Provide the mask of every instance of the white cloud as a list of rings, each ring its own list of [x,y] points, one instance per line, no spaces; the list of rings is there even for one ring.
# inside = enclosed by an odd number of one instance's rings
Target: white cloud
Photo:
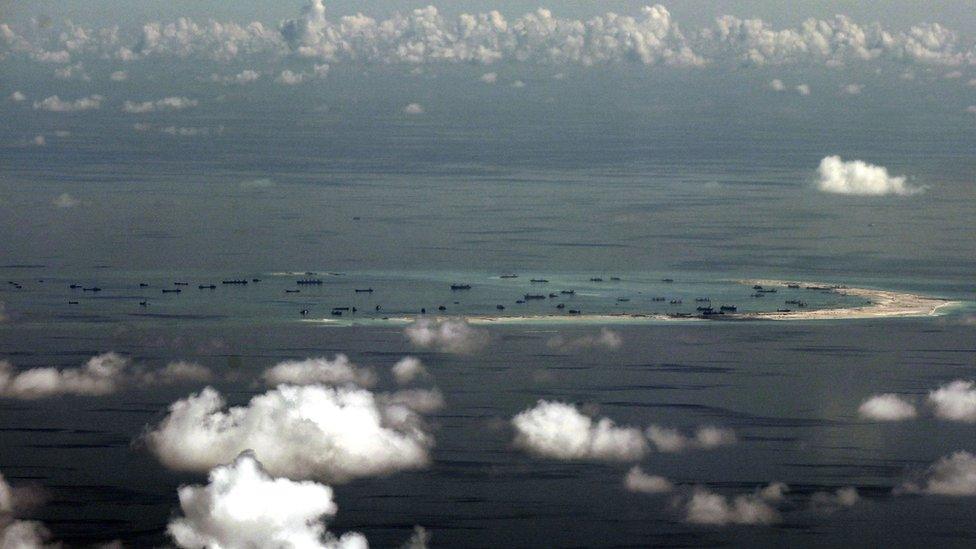
[[[809,96],[811,92],[810,86],[806,84],[800,84],[795,87],[795,89],[800,96]]]
[[[923,493],[932,495],[955,496],[976,496],[976,456],[966,451],[958,451],[948,456],[942,458],[928,468],[919,482],[907,482],[895,489],[895,493]]]
[[[64,209],[71,208],[78,206],[81,202],[77,199],[68,193],[62,193],[51,202],[55,207]]]
[[[842,92],[849,95],[856,95],[860,94],[863,90],[864,86],[861,84],[848,84],[842,87]]]
[[[428,549],[431,537],[430,533],[424,528],[420,526],[415,526],[412,534],[405,544],[401,545],[401,549]]]
[[[124,112],[132,114],[141,114],[160,111],[182,110],[198,106],[200,101],[191,99],[184,97],[172,96],[153,101],[139,102],[125,101],[122,108]]]
[[[521,80],[514,80],[516,81],[512,82],[511,87],[518,89],[523,88],[527,85]]]
[[[550,348],[568,350],[599,348],[610,350],[615,350],[620,348],[622,344],[622,337],[616,332],[606,328],[602,328],[598,335],[587,335],[574,338],[566,338],[562,336],[556,336],[548,340],[547,344]]]
[[[77,63],[73,65],[69,65],[56,69],[54,72],[55,78],[63,80],[70,80],[75,79],[83,81],[90,81],[91,79],[89,75],[84,70],[82,63]]]
[[[810,504],[813,509],[819,512],[826,513],[830,513],[842,508],[847,508],[852,507],[860,501],[860,496],[856,488],[852,487],[838,488],[834,493],[824,492],[815,492],[811,497]]]
[[[310,481],[299,482],[270,476],[253,454],[245,451],[229,464],[217,467],[209,472],[209,483],[205,485],[181,486],[178,491],[180,506],[183,515],[170,521],[167,530],[178,546],[187,548],[210,547],[282,547],[330,549],[365,549],[368,545],[365,537],[358,533],[346,533],[339,539],[327,531],[325,520],[334,516],[338,510],[331,487]]]
[[[626,490],[633,492],[655,494],[671,492],[674,488],[673,484],[666,478],[659,476],[646,474],[639,466],[635,466],[630,469],[625,477],[624,483]]]
[[[497,73],[493,72],[484,73],[479,79],[482,82],[488,84],[495,84],[497,80]]]
[[[971,105],[967,107],[966,110],[967,113],[976,114],[976,105]]]
[[[697,429],[694,437],[687,437],[675,429],[651,425],[646,429],[645,434],[659,452],[670,453],[679,452],[691,449],[712,449],[722,446],[735,444],[738,440],[733,430],[708,426],[704,426]]]
[[[391,369],[397,383],[401,385],[407,384],[419,378],[428,377],[429,375],[426,369],[420,360],[414,357],[407,356],[398,361]]]
[[[105,97],[98,95],[93,95],[72,101],[64,101],[55,95],[33,103],[33,108],[53,112],[76,112],[97,109],[99,109]]]
[[[603,418],[595,421],[570,404],[540,400],[535,406],[520,413],[511,420],[516,432],[515,445],[538,456],[566,460],[588,460],[631,461],[639,459],[647,452],[647,444],[639,429],[630,427],[617,427],[611,419]]]
[[[464,321],[459,319],[432,320],[421,318],[405,328],[403,332],[412,344],[420,348],[429,348],[448,353],[463,354],[474,352],[482,348],[487,344],[489,337],[486,331],[472,327]]]
[[[410,115],[417,115],[424,114],[425,110],[423,106],[417,103],[410,103],[403,108],[403,113]]]
[[[31,140],[31,144],[38,146],[46,146],[46,139],[44,135],[38,134]],[[59,199],[55,199],[54,203],[60,207],[59,203]],[[69,196],[67,195],[61,195],[64,196]]]
[[[102,396],[112,394],[128,387],[147,387],[188,382],[206,381],[212,378],[210,371],[202,366],[181,362],[172,363],[161,369],[155,370],[133,365],[129,359],[112,352],[91,357],[82,367],[60,369],[52,367],[33,368],[18,373],[8,361],[0,361],[0,397],[21,399],[38,399],[65,395],[88,396]]]
[[[975,78],[968,80],[967,85],[970,87],[976,87],[976,78]]]
[[[11,101],[18,102],[22,102],[26,100],[27,99],[26,95],[19,91],[14,91],[9,97]]]
[[[2,474],[0,474],[0,548],[7,549],[31,549],[44,547],[50,537],[49,531],[39,522],[22,520],[16,518],[17,513],[35,504],[40,497],[33,490],[13,487],[8,484]]]
[[[385,393],[378,395],[378,399],[384,404],[392,406],[401,406],[420,414],[427,414],[432,413],[444,407],[445,403],[443,395],[438,389],[407,389],[389,393]]]
[[[287,69],[282,71],[275,80],[278,83],[286,85],[296,85],[305,81],[306,75],[300,72],[297,73]]]
[[[859,407],[858,411],[860,416],[869,419],[881,421],[897,421],[914,418],[918,415],[914,404],[899,395],[890,393],[873,396],[863,402]]]
[[[116,82],[126,81],[128,78],[128,73],[125,71],[120,70],[110,73],[110,80]]]
[[[770,89],[774,91],[780,92],[785,90],[786,88],[784,84],[781,80],[777,79],[772,79],[769,84]]]
[[[731,500],[722,495],[714,493],[702,487],[696,487],[685,507],[685,521],[694,524],[713,526],[724,526],[729,524],[750,525],[766,525],[780,522],[780,516],[777,510],[770,505],[770,501],[778,501],[781,497],[783,485],[779,483],[758,491],[754,494],[740,495]]]
[[[973,381],[957,380],[928,393],[928,402],[933,408],[936,416],[942,419],[970,423],[976,423],[976,385]]]
[[[331,360],[324,357],[282,362],[266,370],[262,376],[266,384],[270,386],[276,386],[282,384],[303,385],[322,384],[335,385],[351,383],[363,387],[372,387],[376,382],[376,375],[371,369],[358,367],[350,361],[346,355],[339,353]]]
[[[312,478],[334,482],[343,482],[360,477],[390,474],[402,470],[417,469],[427,465],[433,440],[418,414],[406,406],[384,403],[368,390],[351,386],[337,387],[283,385],[251,399],[247,405],[226,409],[223,397],[215,390],[209,387],[171,405],[169,415],[145,436],[149,446],[165,466],[178,470],[203,471],[232,460],[242,451],[251,449],[272,474],[296,479]]]
[[[818,188],[823,192],[838,194],[873,196],[879,196],[892,194],[899,195],[911,195],[923,192],[924,187],[915,187],[905,184],[906,178],[902,176],[890,176],[886,168],[870,164],[860,160],[844,161],[838,156],[826,156],[820,163],[818,170],[819,175]]]
[[[946,79],[957,79],[961,78],[964,74],[960,71],[956,70],[954,71],[950,71],[942,76]]]

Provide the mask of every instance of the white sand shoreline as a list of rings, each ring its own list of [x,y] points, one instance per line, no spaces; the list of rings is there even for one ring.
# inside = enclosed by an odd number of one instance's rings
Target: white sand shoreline
[[[634,312],[628,313],[588,314],[568,315],[564,314],[530,315],[422,315],[376,318],[343,319],[327,318],[304,320],[308,322],[334,326],[377,324],[408,324],[422,317],[434,319],[448,318],[459,319],[475,325],[560,324],[632,324],[670,322],[737,321],[816,321],[938,316],[944,308],[961,304],[961,302],[896,291],[849,287],[824,283],[767,279],[748,279],[734,281],[746,285],[761,285],[767,288],[781,287],[785,288],[790,284],[798,284],[800,288],[819,289],[864,298],[868,303],[862,306],[803,310],[731,313],[706,317],[700,316],[682,316]]]

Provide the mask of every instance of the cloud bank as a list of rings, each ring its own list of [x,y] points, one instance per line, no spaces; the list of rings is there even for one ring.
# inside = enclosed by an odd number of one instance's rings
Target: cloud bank
[[[339,353],[331,360],[324,358],[313,358],[297,361],[286,361],[278,364],[264,372],[262,376],[267,385],[272,386],[283,384],[301,385],[324,384],[333,385],[352,384],[364,387],[372,387],[376,382],[376,374],[371,369],[358,367],[350,361],[346,355]]]
[[[199,365],[182,362],[176,362],[155,370],[133,365],[131,360],[112,352],[91,357],[82,367],[61,369],[50,367],[33,368],[18,373],[9,361],[0,361],[0,397],[28,400],[66,395],[81,396],[102,396],[112,394],[129,387],[148,387],[188,382],[209,381],[213,376],[209,369]]]
[[[429,462],[429,453],[434,441],[417,412],[402,404],[383,401],[367,390],[351,386],[338,387],[282,385],[261,395],[253,397],[247,405],[226,408],[225,399],[211,387],[171,404],[168,416],[144,436],[149,447],[166,467],[179,470],[204,471],[231,461],[243,451],[251,449],[271,474],[296,479],[317,479],[332,482],[344,482],[361,477],[391,474],[398,471],[422,468]]]
[[[971,423],[976,423],[976,385],[973,381],[957,380],[928,393],[928,402],[933,408],[935,415],[941,419]]]
[[[917,493],[957,497],[966,496],[976,496],[976,456],[966,451],[958,451],[948,456],[944,457],[929,467],[918,481],[907,482],[896,488],[895,493]]]
[[[605,418],[597,420],[583,414],[571,404],[541,400],[535,406],[516,415],[511,421],[516,433],[514,445],[538,456],[563,460],[588,460],[631,461],[639,459],[646,454],[648,446],[639,428],[616,426],[612,420]]]
[[[437,350],[441,352],[457,354],[468,354],[481,349],[488,343],[489,337],[486,331],[472,327],[462,320],[455,319],[433,320],[422,318],[405,328],[404,333],[411,343],[419,348]]]
[[[58,95],[54,95],[33,103],[33,108],[37,110],[43,110],[51,112],[75,112],[99,109],[104,98],[102,95],[92,95],[71,101],[67,101],[60,99]]]
[[[775,483],[752,494],[737,496],[731,500],[724,496],[710,491],[703,487],[696,487],[684,507],[685,521],[694,524],[710,526],[723,526],[731,524],[746,525],[766,525],[780,522],[781,518],[779,512],[770,504],[781,500],[785,485]]]
[[[414,357],[407,356],[400,360],[392,367],[391,371],[394,376],[397,383],[401,385],[409,384],[415,380],[421,378],[429,377],[429,374],[420,360]]]
[[[36,521],[21,520],[16,518],[17,513],[36,502],[38,498],[32,491],[15,488],[9,485],[0,473],[0,548],[7,549],[28,549],[45,547],[50,538],[50,533],[44,525]]]
[[[162,111],[167,111],[182,110],[198,106],[200,101],[183,97],[173,96],[163,98],[155,101],[135,102],[126,100],[123,104],[122,109],[125,113],[135,114],[141,114]]]
[[[694,436],[690,437],[685,436],[676,429],[651,425],[646,429],[645,434],[659,452],[668,453],[674,453],[692,449],[712,449],[722,446],[735,444],[738,440],[733,430],[711,426],[705,426],[698,428]]]
[[[826,193],[852,195],[871,196],[896,195],[906,196],[920,193],[924,191],[924,187],[913,187],[906,184],[906,178],[902,176],[896,177],[890,176],[886,168],[869,164],[859,160],[845,161],[838,156],[828,156],[822,159],[818,169],[819,179],[817,185],[819,190]]]
[[[659,476],[646,474],[639,466],[635,466],[630,469],[625,477],[624,482],[625,489],[631,492],[654,494],[666,493],[671,492],[674,488],[673,484],[666,478]]]

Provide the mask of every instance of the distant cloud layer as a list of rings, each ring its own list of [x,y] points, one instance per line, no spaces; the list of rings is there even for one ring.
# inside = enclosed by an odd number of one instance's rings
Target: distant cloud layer
[[[463,320],[455,319],[432,320],[421,318],[405,328],[404,334],[414,346],[424,349],[432,349],[447,353],[462,354],[471,353],[481,349],[488,343],[489,337],[488,333],[484,330],[473,327]]]
[[[817,187],[823,192],[837,194],[871,196],[896,195],[913,195],[924,191],[923,187],[913,187],[906,184],[906,178],[902,176],[897,177],[889,175],[886,168],[870,164],[860,160],[844,161],[838,156],[829,156],[822,159],[818,169],[819,178]]]
[[[179,502],[183,516],[172,519],[166,530],[179,547],[189,548],[208,547],[298,547],[314,549],[365,549],[368,545],[365,537],[358,533],[347,533],[338,538],[326,531],[325,520],[334,516],[339,509],[333,499],[333,490],[328,486],[309,481],[298,482],[269,475],[252,453],[243,453],[229,464],[217,467],[209,472],[209,483],[204,486],[191,485],[179,487]]]
[[[213,377],[209,369],[199,365],[185,362],[174,362],[161,369],[152,369],[133,364],[131,360],[115,353],[110,352],[93,357],[80,367],[59,369],[52,367],[34,368],[18,372],[8,361],[0,361],[0,397],[28,400],[66,395],[85,396],[102,396],[112,394],[129,387],[141,388],[188,382],[206,382]]]
[[[334,385],[351,383],[363,387],[372,387],[376,382],[376,375],[371,369],[358,367],[351,362],[345,354],[338,354],[331,360],[324,358],[312,358],[299,361],[288,361],[280,363],[264,372],[263,377],[266,383],[270,386],[285,384],[303,385],[322,384]]]
[[[976,63],[976,49],[951,30],[935,23],[916,24],[903,31],[889,30],[876,23],[864,25],[840,14],[830,19],[808,19],[796,27],[776,29],[763,20],[724,15],[702,29],[685,31],[662,4],[644,6],[636,15],[610,12],[582,19],[563,18],[544,7],[511,19],[494,10],[448,17],[432,6],[410,9],[380,20],[361,13],[342,16],[328,14],[322,0],[312,0],[293,18],[276,27],[260,22],[242,23],[209,21],[203,24],[183,17],[173,22],[149,21],[131,29],[83,27],[67,21],[45,33],[0,23],[0,54],[24,57],[35,62],[67,66],[80,58],[103,58],[126,62],[158,57],[183,58],[200,57],[222,62],[247,58],[280,59],[290,55],[319,61],[422,64],[431,63],[467,63],[490,64],[504,62],[591,65],[624,64],[696,67],[711,65],[838,65],[885,60],[905,64],[927,64],[953,67]]]

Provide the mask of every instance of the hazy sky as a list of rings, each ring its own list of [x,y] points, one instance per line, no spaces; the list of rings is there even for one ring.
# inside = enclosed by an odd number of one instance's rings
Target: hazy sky
[[[762,18],[778,26],[795,25],[809,17],[828,18],[841,12],[863,23],[878,22],[899,30],[920,22],[939,22],[961,32],[972,32],[976,27],[976,7],[971,0],[935,0],[920,2],[914,0],[858,1],[830,0],[788,1],[776,0],[682,0],[662,2],[681,24],[695,28],[708,24],[718,15],[729,14],[744,18]],[[16,20],[45,15],[55,18],[68,18],[87,25],[117,24],[124,26],[129,23],[187,16],[200,19],[237,20],[273,22],[292,17],[306,2],[302,0],[283,0],[275,2],[252,0],[228,2],[188,0],[169,0],[165,2],[149,0],[34,0],[30,2],[1,0],[0,18]],[[523,0],[457,0],[449,1],[336,0],[325,3],[330,13],[340,15],[362,12],[374,16],[387,16],[394,12],[435,4],[443,13],[478,12],[497,9],[510,18],[541,7],[546,7],[561,17],[585,17],[606,12],[637,13],[641,7],[658,3],[647,0],[581,0],[572,2]]]

